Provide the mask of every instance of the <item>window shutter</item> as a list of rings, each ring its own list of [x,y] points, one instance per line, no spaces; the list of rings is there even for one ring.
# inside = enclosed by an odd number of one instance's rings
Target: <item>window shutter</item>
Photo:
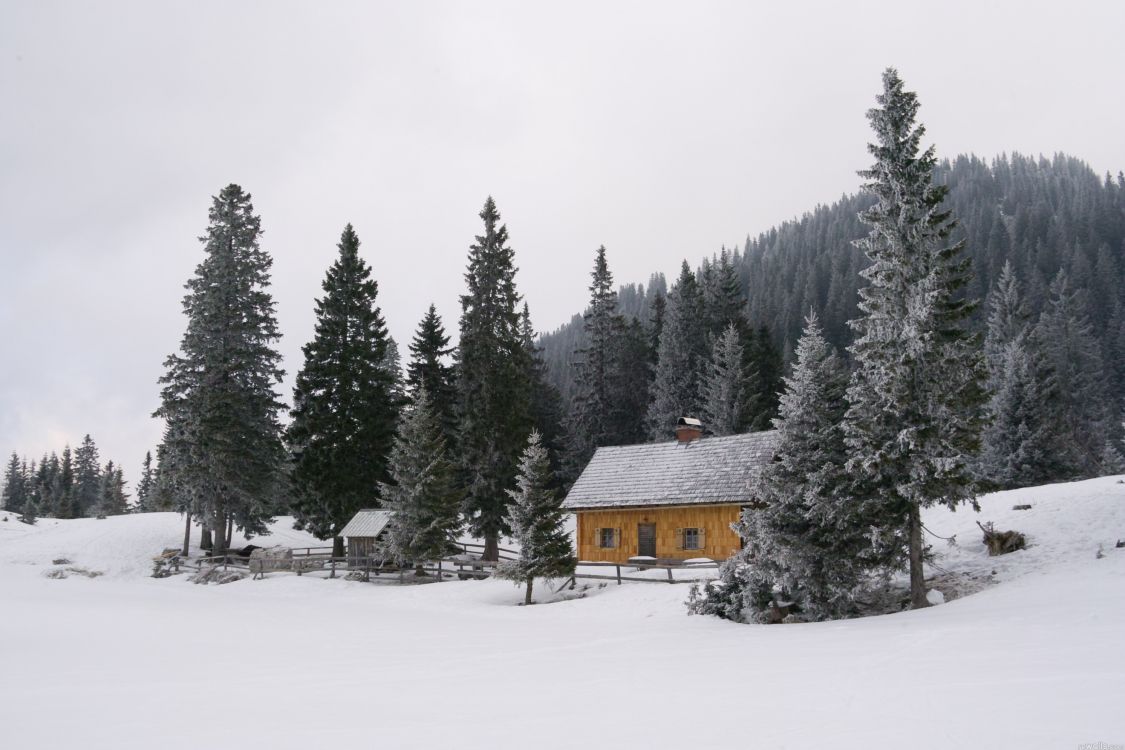
[[[614,548],[621,548],[621,529],[617,527],[614,531]]]
[[[602,528],[594,528],[594,540],[593,545],[600,548],[602,543]]]
[[[698,547],[701,551],[706,548],[706,528],[698,528]]]
[[[677,528],[675,532],[675,548],[678,550],[683,550],[684,546],[684,536],[682,528]]]

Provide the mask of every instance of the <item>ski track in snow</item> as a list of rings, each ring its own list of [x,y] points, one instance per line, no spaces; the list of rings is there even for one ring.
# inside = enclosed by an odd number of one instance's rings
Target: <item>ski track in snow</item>
[[[152,555],[182,542],[182,520],[173,513],[62,521],[43,519],[32,529],[10,517],[0,525],[0,748],[195,748],[206,746],[304,748],[346,743],[391,748],[755,747],[772,748],[972,747],[1073,748],[1085,743],[1125,744],[1125,548],[1125,484],[1104,478],[1000,493],[981,498],[982,512],[928,510],[924,522],[935,535],[957,535],[956,547],[930,537],[938,557],[930,571],[948,602],[922,611],[828,623],[749,627],[685,614],[686,585],[591,583],[585,598],[523,608],[521,588],[501,581],[471,581],[399,587],[282,574],[220,586],[193,585],[184,578],[150,579]],[[1030,548],[999,558],[987,557],[975,520],[1026,533]],[[274,533],[255,544],[324,545],[280,518]],[[45,578],[61,557],[102,577]],[[552,598],[537,582],[536,600]]]

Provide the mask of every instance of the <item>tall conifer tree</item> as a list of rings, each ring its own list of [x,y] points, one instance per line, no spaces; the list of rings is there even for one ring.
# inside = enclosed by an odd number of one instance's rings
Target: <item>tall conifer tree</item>
[[[871,169],[859,173],[867,180],[865,187],[878,201],[860,216],[872,229],[860,245],[872,263],[862,274],[869,284],[860,290],[860,318],[852,323],[857,337],[850,350],[857,366],[848,391],[847,439],[850,453],[849,468],[859,481],[857,490],[888,535],[897,563],[902,552],[908,553],[912,607],[926,607],[920,509],[938,502],[953,507],[975,498],[969,469],[978,449],[982,416],[984,367],[978,342],[966,331],[966,320],[975,305],[959,296],[969,277],[968,260],[963,258],[964,243],[948,243],[955,222],[942,205],[948,188],[933,184],[934,147],[919,151],[924,128],[914,123],[919,106],[915,93],[905,91],[896,70],[886,70],[878,107],[867,112],[877,140],[868,147],[876,161]]]
[[[392,557],[400,564],[411,562],[418,563],[443,557],[461,529],[461,496],[457,485],[455,465],[447,451],[440,417],[434,408],[424,385],[419,385],[412,395],[412,403],[403,413],[390,458],[390,482],[383,484],[380,489],[386,509],[395,512],[389,524],[387,547]]]
[[[506,519],[508,499],[505,491],[514,485],[517,461],[531,426],[528,358],[520,331],[519,297],[515,284],[514,252],[508,245],[508,233],[491,196],[480,213],[485,229],[470,248],[468,267],[465,277],[468,289],[461,298],[460,341],[458,351],[458,380],[460,431],[457,445],[466,492],[465,511],[471,533],[484,539],[484,559],[497,560],[500,535],[511,532]]]
[[[293,453],[293,511],[299,528],[306,528],[320,539],[333,539],[335,557],[345,553],[339,533],[359,509],[379,506],[379,486],[390,478],[388,465],[400,403],[396,385],[397,364],[389,351],[389,335],[377,301],[378,284],[371,276],[371,268],[359,255],[360,241],[350,223],[344,228],[338,246],[338,255],[322,283],[324,296],[316,302],[316,325],[314,338],[303,347],[304,364],[295,381],[293,418],[285,436]]]
[[[88,433],[74,453],[74,470],[73,517],[80,517],[97,512],[101,499],[102,474],[99,460],[98,449]]]
[[[282,405],[274,388],[282,380],[281,357],[274,346],[280,336],[269,288],[272,259],[260,246],[261,227],[248,194],[232,183],[213,199],[204,244],[205,257],[188,283],[183,305],[188,321],[179,352],[167,358],[159,416],[176,429],[166,431],[164,448],[173,458],[166,470],[175,470],[174,486],[186,505],[215,536],[214,553],[225,553],[227,524],[230,519],[248,534],[261,534],[286,493],[285,469],[286,459],[278,416]]]
[[[701,392],[703,373],[708,357],[705,329],[698,283],[685,260],[678,281],[670,293],[659,341],[659,350],[647,420],[650,439],[654,441],[671,440],[678,418],[685,416],[699,416],[702,406]]]

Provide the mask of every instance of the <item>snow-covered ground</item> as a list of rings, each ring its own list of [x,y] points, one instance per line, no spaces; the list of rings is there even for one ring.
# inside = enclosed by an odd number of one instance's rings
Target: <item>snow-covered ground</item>
[[[0,519],[0,748],[380,747],[385,748],[784,748],[1076,748],[1089,743],[1125,745],[1125,553],[1125,484],[1105,479],[987,495],[981,513],[929,511],[925,523],[936,534],[958,536],[956,548],[939,541],[935,584],[951,601],[928,610],[833,623],[748,627],[685,614],[686,586],[642,583],[590,587],[586,597],[523,608],[518,588],[495,580],[398,587],[282,574],[220,586],[191,585],[184,577],[149,579],[151,555],[181,541],[180,517],[164,514],[70,521],[42,520],[36,528]],[[1002,558],[987,557],[975,520],[1028,533],[1031,548]],[[280,524],[272,541],[300,546],[319,543]],[[70,566],[104,574],[48,579],[50,571]]]

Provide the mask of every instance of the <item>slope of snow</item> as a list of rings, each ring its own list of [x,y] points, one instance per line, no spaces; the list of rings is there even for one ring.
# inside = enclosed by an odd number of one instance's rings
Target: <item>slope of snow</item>
[[[393,748],[754,747],[776,748],[967,747],[1072,748],[1084,743],[1125,743],[1125,550],[1113,546],[1125,533],[1125,485],[1109,478],[986,496],[979,516],[970,510],[928,512],[925,523],[937,535],[957,534],[957,547],[937,542],[936,585],[956,597],[975,579],[981,591],[926,610],[833,623],[751,627],[685,614],[686,587],[645,583],[589,587],[585,597],[524,608],[520,589],[497,580],[397,587],[283,574],[221,586],[193,586],[183,577],[148,579],[151,555],[180,541],[180,519],[172,514],[51,522],[27,531],[0,531],[0,746],[49,748],[197,748],[203,746],[295,748],[356,745]],[[1028,533],[1030,548],[1002,558],[987,557],[975,520]],[[43,575],[59,555],[106,575],[53,581]],[[279,530],[257,543],[318,544],[301,533]]]

